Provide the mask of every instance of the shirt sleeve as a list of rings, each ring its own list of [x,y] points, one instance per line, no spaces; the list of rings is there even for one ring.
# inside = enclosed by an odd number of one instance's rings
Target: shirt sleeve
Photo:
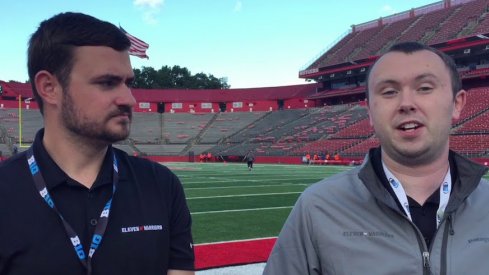
[[[181,183],[177,176],[172,173],[172,193],[171,201],[172,199],[170,218],[170,250],[169,269],[184,270],[194,270],[194,256],[193,243],[191,231],[191,224],[192,224],[190,212],[186,202],[184,191]]]
[[[313,274],[321,274],[320,266],[313,240],[313,231],[311,227],[311,222],[306,201],[305,193],[303,193],[298,200],[282,229],[275,245],[268,260],[263,275]]]

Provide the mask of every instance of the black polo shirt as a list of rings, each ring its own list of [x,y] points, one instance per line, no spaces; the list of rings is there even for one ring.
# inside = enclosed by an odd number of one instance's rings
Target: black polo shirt
[[[409,196],[407,196],[410,209],[410,212],[413,223],[418,227],[422,234],[428,247],[429,248],[437,228],[436,221],[436,217],[439,205],[439,189],[436,189],[430,196],[422,206]],[[378,177],[382,182],[384,186],[395,200],[401,213],[405,214],[404,210],[387,179],[382,166],[381,155],[381,149],[379,147],[370,150],[369,154],[375,171]],[[458,175],[455,164],[453,166],[453,158],[449,157],[451,175],[453,184]]]
[[[168,269],[194,270],[194,258],[191,233],[191,219],[181,183],[175,175],[166,167],[147,160],[129,156],[123,151],[110,147],[103,163],[102,168],[92,188],[88,189],[65,174],[50,157],[42,144],[43,129],[37,134],[33,147],[35,157],[46,183],[47,188],[58,210],[79,236],[87,256],[93,233],[102,209],[112,195],[112,151],[117,156],[119,171],[119,180],[112,204],[107,228],[102,241],[92,258],[93,274],[166,274]],[[86,274],[86,270],[79,260],[57,213],[47,205],[36,189],[27,162],[26,153],[21,153],[5,161],[0,164],[0,274]]]

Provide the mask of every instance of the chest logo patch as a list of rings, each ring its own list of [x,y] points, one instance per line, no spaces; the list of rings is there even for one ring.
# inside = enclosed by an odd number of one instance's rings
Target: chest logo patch
[[[159,231],[163,230],[163,226],[161,225],[139,225],[141,226],[122,227],[121,230],[122,233],[129,233],[147,231]]]

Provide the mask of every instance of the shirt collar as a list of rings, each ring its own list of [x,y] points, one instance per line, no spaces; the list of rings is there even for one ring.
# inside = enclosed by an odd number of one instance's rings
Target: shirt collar
[[[54,161],[49,154],[43,144],[44,128],[38,131],[35,137],[33,145],[33,152],[40,169],[42,175],[46,184],[47,189],[51,190],[61,184],[65,184],[77,186],[78,184],[81,188],[82,185],[69,177]],[[113,169],[112,164],[113,147],[109,146],[100,170],[92,189],[107,184],[112,184],[112,175]]]
[[[376,148],[372,148],[369,152],[370,160],[374,169],[375,173],[382,183],[383,185],[393,198],[396,198],[396,196],[391,186],[388,181],[383,169],[382,165],[381,154],[381,146]],[[449,158],[449,162],[452,181],[452,184],[455,183],[458,176],[458,172],[454,160],[453,155],[450,151]],[[438,189],[428,198],[427,202],[435,203],[439,203],[439,198],[438,194],[439,190]],[[401,210],[402,207],[397,199],[396,201]]]

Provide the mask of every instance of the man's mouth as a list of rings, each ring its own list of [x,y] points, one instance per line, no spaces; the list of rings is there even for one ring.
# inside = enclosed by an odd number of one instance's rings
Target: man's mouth
[[[413,131],[417,129],[423,125],[417,122],[407,122],[402,124],[397,128],[403,131]]]

